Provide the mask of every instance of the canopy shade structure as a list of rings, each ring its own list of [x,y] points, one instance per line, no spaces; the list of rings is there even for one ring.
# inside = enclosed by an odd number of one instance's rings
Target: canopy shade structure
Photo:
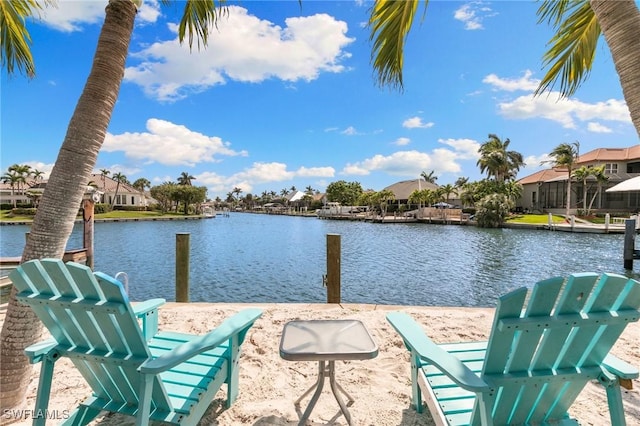
[[[636,191],[640,191],[640,176],[639,176],[626,180],[607,189],[605,192],[623,192]]]

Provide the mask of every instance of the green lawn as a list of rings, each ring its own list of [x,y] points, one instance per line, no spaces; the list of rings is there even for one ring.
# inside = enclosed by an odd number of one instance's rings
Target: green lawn
[[[169,213],[165,214],[155,211],[124,211],[117,210],[106,213],[95,215],[95,219],[119,219],[142,218],[167,217],[175,217],[177,218],[184,217],[184,214]],[[32,221],[34,216],[24,215],[13,215],[10,210],[2,210],[0,213],[0,221],[6,221],[8,222],[13,221],[15,222]],[[192,217],[195,215],[188,215]]]
[[[534,224],[548,224],[548,214],[524,214],[520,215],[514,215],[507,218],[507,222],[517,223]],[[565,221],[564,217],[562,216],[553,215],[552,217],[553,223],[564,223]]]
[[[0,213],[0,221],[8,221],[6,222],[15,221],[31,221],[33,218],[33,216],[27,215],[13,215],[10,210],[1,210]]]
[[[153,211],[129,211],[115,210],[110,212],[101,214],[96,214],[94,219],[104,219],[139,218],[169,217],[184,217],[184,214],[180,214],[170,213],[162,214],[161,212]],[[187,215],[191,217],[200,215]]]

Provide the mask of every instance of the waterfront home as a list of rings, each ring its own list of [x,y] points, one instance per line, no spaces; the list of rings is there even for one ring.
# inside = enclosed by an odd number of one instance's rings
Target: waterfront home
[[[640,145],[636,145],[626,148],[598,148],[579,156],[573,170],[586,166],[604,167],[604,171],[607,181],[601,185],[597,185],[595,178],[591,176],[587,180],[587,185],[584,189],[582,182],[573,178],[571,185],[572,191],[570,208],[574,214],[579,209],[586,209],[593,199],[592,210],[599,211],[635,212],[640,209],[640,191],[606,193],[606,189],[635,176],[640,176]],[[566,193],[568,177],[568,172],[566,168],[553,168],[542,170],[518,180],[523,187],[523,194],[516,204],[517,208],[532,211],[541,211],[564,214],[566,205]],[[586,188],[587,194],[587,206],[583,205],[583,196]]]
[[[120,183],[106,176],[99,174],[92,174],[90,179],[91,185],[95,187],[101,194],[100,203],[112,205],[116,208],[131,207],[145,208],[157,202],[150,195],[137,189],[126,183]],[[38,198],[36,194],[42,194],[46,189],[47,181],[42,181],[20,190],[16,188],[12,189],[9,184],[4,183],[0,184],[0,204],[12,204],[14,199],[19,204],[33,204],[33,200]]]

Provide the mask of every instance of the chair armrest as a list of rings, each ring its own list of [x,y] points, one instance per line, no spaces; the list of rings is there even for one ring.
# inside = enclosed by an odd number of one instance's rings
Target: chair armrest
[[[42,361],[42,358],[48,354],[49,352],[57,347],[58,343],[55,339],[51,338],[49,339],[35,343],[25,348],[24,353],[28,357],[31,364],[35,364]]]
[[[610,372],[623,379],[634,379],[639,377],[639,373],[638,369],[634,366],[608,353],[603,362],[603,366]]]
[[[158,298],[156,299],[152,299],[132,305],[133,314],[141,321],[141,330],[144,338],[147,342],[158,333],[158,307],[162,305],[166,302],[165,299]]]
[[[145,362],[139,367],[139,371],[143,374],[156,374],[166,371],[179,364],[203,352],[207,351],[220,345],[236,335],[248,330],[253,324],[262,314],[262,310],[253,308],[244,310],[223,321],[218,327],[209,333],[195,338],[176,347],[172,350],[157,358]]]
[[[405,344],[410,351],[422,359],[426,360],[436,367],[462,388],[469,391],[479,393],[487,392],[490,388],[488,384],[462,363],[459,359],[445,351],[433,342],[424,332],[421,326],[416,323],[410,316],[404,313],[397,312],[387,313],[387,320],[403,339]]]
[[[166,303],[166,300],[162,298],[156,298],[154,299],[150,299],[136,304],[132,304],[132,308],[135,315],[139,317],[161,306]]]

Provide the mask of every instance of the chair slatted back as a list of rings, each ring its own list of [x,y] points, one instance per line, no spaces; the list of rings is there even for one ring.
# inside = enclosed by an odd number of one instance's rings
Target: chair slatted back
[[[45,259],[26,262],[11,273],[10,277],[18,291],[18,300],[31,306],[58,344],[57,348],[60,355],[69,357],[91,387],[97,398],[129,405],[138,405],[141,376],[137,369],[151,354],[121,283],[105,274],[95,274],[86,266],[70,262],[66,264],[57,259]],[[156,376],[153,387],[152,407],[161,411],[172,411],[169,399],[160,381]]]
[[[538,283],[534,288],[528,301],[526,301],[526,288],[521,288],[500,298],[481,376],[495,389],[486,400],[495,424],[513,424],[536,423],[563,419],[571,405],[589,380],[599,377],[602,362],[628,323],[638,320],[640,304],[640,283],[619,275],[585,273],[571,275],[565,284],[562,278],[554,278]],[[480,425],[480,400],[475,403],[472,425]]]

